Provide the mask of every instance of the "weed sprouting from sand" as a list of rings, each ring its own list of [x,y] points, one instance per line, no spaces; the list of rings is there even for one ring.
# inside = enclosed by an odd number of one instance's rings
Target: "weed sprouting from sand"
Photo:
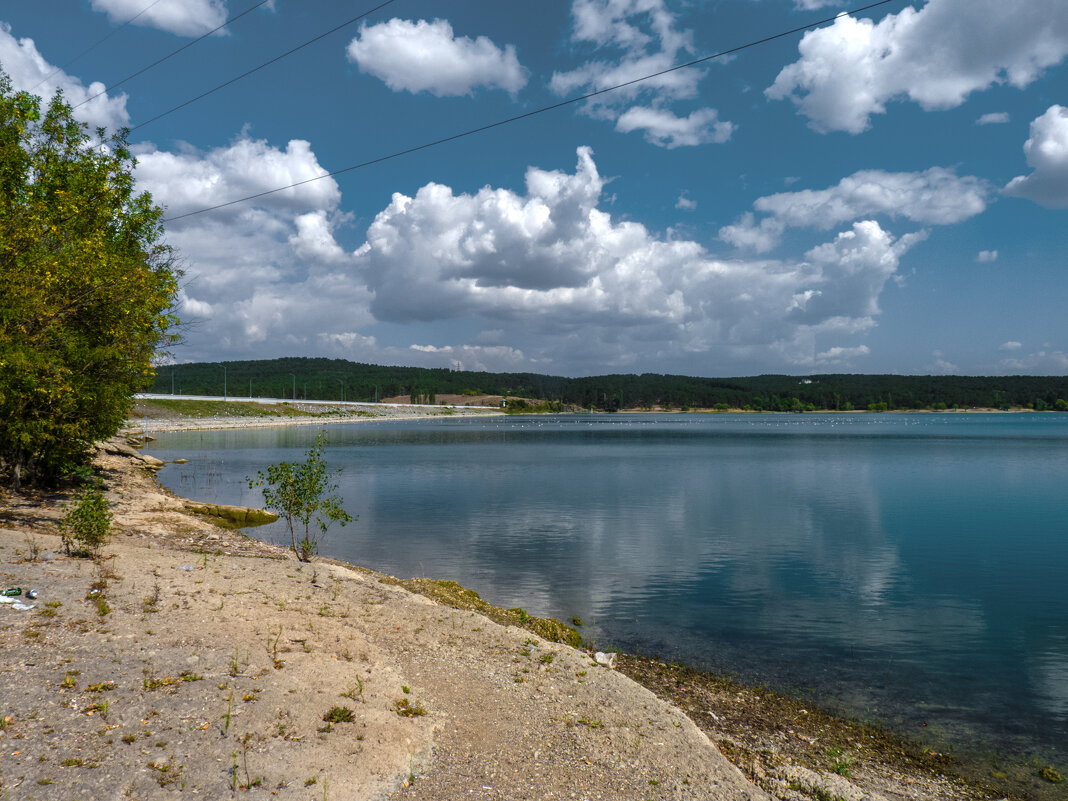
[[[240,664],[239,653],[239,649],[235,647],[233,655],[229,663],[229,669],[228,671],[230,676],[235,677],[241,675],[242,671]]]
[[[227,733],[231,723],[233,698],[233,692],[231,691],[227,700],[227,707],[226,711],[222,716],[222,720],[224,720],[224,725],[223,732],[224,736]]]
[[[413,705],[408,698],[403,698],[395,701],[394,708],[398,715],[411,718],[421,716],[428,714],[427,710],[420,704]]]
[[[355,718],[354,712],[351,708],[342,706],[335,706],[322,716],[323,721],[329,723],[338,723],[353,722]]]
[[[160,611],[159,606],[161,595],[161,588],[157,579],[153,586],[153,591],[143,599],[142,609],[144,613],[156,613]]]
[[[277,633],[272,640],[270,628],[267,631],[267,650],[272,660],[272,664],[277,671],[283,668],[285,664],[284,660],[279,659],[278,656],[280,645],[280,640],[283,629],[282,624],[279,624]]]
[[[354,701],[360,700],[360,696],[362,696],[363,690],[363,684],[359,677],[360,676],[355,676],[356,685],[345,692],[339,694],[342,697],[346,697]]]
[[[851,770],[855,763],[855,759],[848,754],[844,753],[842,749],[837,747],[832,747],[827,749],[827,755],[831,758],[832,762],[831,768],[832,772],[847,778],[851,777]]]
[[[251,777],[248,768],[248,762],[247,760],[249,748],[254,735],[250,732],[246,732],[238,741],[242,748],[242,758],[245,783],[238,785],[239,789],[248,790],[261,785],[264,781],[264,777]],[[236,761],[235,763],[235,773],[236,771]]]

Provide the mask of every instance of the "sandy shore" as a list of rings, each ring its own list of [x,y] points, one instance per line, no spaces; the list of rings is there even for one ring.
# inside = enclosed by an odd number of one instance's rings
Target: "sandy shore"
[[[769,694],[694,677],[654,661],[621,657],[619,667],[658,690],[661,698],[617,670],[601,667],[585,652],[411,592],[389,577],[328,560],[302,565],[283,550],[213,526],[186,512],[183,501],[162,490],[140,456],[102,450],[98,458],[115,516],[116,535],[97,561],[64,557],[54,530],[65,494],[5,496],[0,514],[0,585],[38,588],[31,610],[0,606],[0,646],[4,655],[0,694],[0,798],[164,798],[182,792],[213,798],[237,796],[313,799],[810,799],[975,799],[995,796],[944,776],[937,757],[904,754],[888,760],[886,743],[869,730],[793,706],[769,706]]]

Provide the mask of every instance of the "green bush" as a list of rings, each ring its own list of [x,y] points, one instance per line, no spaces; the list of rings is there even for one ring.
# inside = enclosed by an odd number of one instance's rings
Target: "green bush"
[[[65,515],[59,526],[65,551],[69,555],[81,555],[94,556],[97,550],[110,540],[112,515],[102,489],[97,483],[87,484],[80,492],[77,501],[72,507],[68,507]]]

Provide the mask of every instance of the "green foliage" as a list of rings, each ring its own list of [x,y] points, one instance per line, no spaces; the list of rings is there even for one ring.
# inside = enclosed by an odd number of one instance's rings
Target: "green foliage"
[[[81,489],[77,500],[72,507],[68,507],[65,515],[59,526],[65,551],[69,554],[94,556],[96,551],[110,540],[110,528],[113,517],[107,500],[99,484],[94,482],[87,485]]]
[[[512,400],[506,410],[521,413],[570,411],[575,407],[605,411],[624,409],[707,409],[722,408],[772,412],[847,411],[868,409],[869,404],[885,404],[887,410],[1016,407],[1068,411],[1068,376],[925,376],[825,374],[808,376],[770,375],[726,378],[649,374],[607,375],[573,378],[525,373],[493,373],[365,364],[336,359],[291,357],[270,360],[226,362],[231,390],[253,379],[257,394],[286,398],[290,393],[293,374],[309,399],[340,400],[342,386],[349,401],[401,396],[418,403],[447,394],[466,395],[481,394],[528,400],[525,407]],[[223,365],[203,363],[161,367],[152,391],[168,394],[173,386],[178,393],[223,395]]]
[[[342,706],[335,706],[322,716],[322,720],[329,723],[333,723],[352,722],[355,718],[354,711],[350,708]]]
[[[337,484],[332,482],[321,451],[328,442],[324,432],[320,432],[306,455],[306,461],[296,465],[284,462],[268,466],[266,471],[258,471],[256,479],[249,479],[249,488],[262,488],[265,505],[286,519],[294,552],[300,561],[308,562],[318,548],[318,541],[311,538],[310,525],[314,519],[320,530],[320,536],[324,535],[331,521],[339,522],[343,526],[354,519],[341,507],[341,499],[336,496]],[[303,527],[303,535],[299,543],[297,537],[298,524]]]
[[[162,243],[161,212],[147,193],[133,194],[133,160],[122,133],[93,148],[87,128],[75,120],[70,107],[58,93],[43,113],[37,96],[13,91],[8,77],[0,71],[0,421],[0,466],[17,489],[24,479],[50,481],[86,459],[91,443],[114,435],[125,420],[132,393],[150,384],[155,349],[173,338],[167,333],[177,322],[171,311],[178,285],[171,250]]]

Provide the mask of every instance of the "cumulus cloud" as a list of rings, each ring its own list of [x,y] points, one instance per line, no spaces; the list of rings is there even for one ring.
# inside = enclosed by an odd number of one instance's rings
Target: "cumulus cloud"
[[[573,69],[555,72],[550,81],[551,90],[561,96],[607,89],[670,68],[693,55],[693,32],[679,28],[675,15],[668,9],[664,0],[574,0],[572,7],[572,40],[580,50],[592,46],[596,57]],[[590,99],[584,109],[593,116],[616,122],[616,129],[622,132],[641,130],[652,144],[668,148],[726,142],[734,131],[733,123],[719,120],[716,109],[700,108],[682,117],[671,109],[671,105],[696,98],[703,71],[698,67],[670,72]]]
[[[844,178],[836,185],[825,189],[778,193],[756,199],[753,209],[768,216],[758,221],[752,213],[746,213],[735,223],[721,229],[720,238],[738,247],[750,248],[758,252],[768,252],[778,244],[780,236],[787,227],[808,227],[826,230],[850,221],[872,217],[900,218],[926,225],[947,225],[961,222],[983,212],[992,189],[982,180],[969,176],[960,177],[950,169],[934,167],[922,172],[893,173],[880,170],[863,170]]]
[[[997,260],[998,256],[998,250],[982,250],[977,254],[976,261],[980,263],[991,263]]]
[[[691,211],[697,209],[697,202],[687,196],[684,192],[678,198],[675,204],[676,209]]]
[[[154,28],[182,36],[200,36],[220,26],[227,18],[227,8],[224,0],[168,0],[146,6],[145,0],[90,0],[93,10],[106,13],[111,21],[117,24],[123,24],[132,19],[134,25]],[[224,28],[218,34],[226,35]]]
[[[524,370],[565,373],[637,369],[692,370],[703,364],[722,369],[801,369],[850,364],[869,355],[860,338],[876,324],[884,285],[897,274],[900,259],[923,235],[894,236],[874,220],[855,220],[797,259],[721,260],[694,241],[656,234],[637,222],[616,219],[601,207],[605,183],[588,148],[579,148],[574,171],[528,168],[523,192],[487,186],[474,193],[458,193],[443,184],[427,183],[411,196],[399,193],[373,218],[358,249],[342,247],[340,234],[352,221],[340,210],[341,194],[330,178],[211,214],[188,217],[168,225],[168,241],[181,252],[188,280],[181,293],[181,313],[215,358],[249,358],[267,349],[279,355],[319,353],[362,361],[438,366],[460,362],[469,369]],[[210,151],[141,149],[137,184],[175,212],[321,171],[311,146],[296,139],[283,147],[244,137]],[[425,323],[418,338],[400,340],[392,324]]]
[[[394,18],[387,22],[371,26],[363,25],[359,33],[347,47],[348,59],[357,64],[361,71],[381,79],[392,90],[416,93],[425,91],[439,97],[471,94],[476,88],[503,89],[514,95],[527,84],[528,72],[520,65],[513,44],[501,49],[484,35],[473,40],[467,37],[456,37],[448,21],[439,19],[429,22],[422,20],[414,22]]]
[[[309,182],[259,198],[254,206],[298,214],[324,208],[335,208],[340,199],[339,188],[333,178],[323,178],[328,172],[319,165],[308,141],[291,139],[284,150],[278,150],[263,140],[241,137],[228,146],[205,151],[188,148],[175,152],[159,150],[150,143],[134,148],[138,163],[136,172],[138,180],[152,192],[157,203],[164,206],[169,218],[293,184]],[[213,213],[213,217],[246,215],[248,206],[239,205]],[[179,228],[185,223],[177,221]]]
[[[100,82],[93,82],[86,86],[78,79],[49,64],[37,49],[33,40],[28,38],[17,39],[12,35],[10,26],[0,21],[0,63],[10,78],[15,89],[29,91],[48,100],[58,91],[62,91],[65,100],[73,106],[81,106],[74,111],[75,118],[93,128],[102,127],[112,130],[128,125],[129,117],[126,107],[127,95],[108,96],[104,91],[105,85]]]
[[[985,113],[977,119],[976,124],[982,126],[993,124],[1007,124],[1010,120],[1010,116],[1007,112]]]
[[[1030,175],[1014,177],[1004,189],[1004,194],[1025,198],[1048,208],[1068,208],[1068,108],[1054,104],[1044,114],[1032,121],[1030,128],[1030,137],[1023,146],[1027,162],[1033,171]]]
[[[700,109],[683,118],[678,117],[671,111],[634,105],[626,111],[616,120],[616,130],[625,133],[637,130],[643,130],[646,140],[669,149],[711,143],[721,143],[729,140],[735,128],[732,123],[719,121],[717,110],[709,108]]]
[[[1008,352],[1021,350],[1023,344],[1018,341],[1007,341],[999,347],[999,350]]]
[[[528,168],[525,194],[487,187],[474,194],[456,194],[447,186],[428,183],[412,197],[398,193],[368,228],[366,242],[357,252],[358,268],[374,296],[370,311],[381,321],[397,322],[483,319],[488,328],[503,328],[524,356],[567,371],[588,358],[602,366],[676,359],[695,353],[796,365],[815,365],[817,337],[849,337],[870,329],[879,310],[878,296],[901,257],[921,236],[894,237],[873,221],[860,221],[799,261],[723,261],[693,241],[659,239],[639,223],[615,221],[597,206],[604,183],[588,148],[580,148],[575,173]],[[860,351],[824,349],[825,359],[861,355]]]
[[[171,222],[167,226],[167,241],[180,253],[187,280],[180,297],[180,315],[193,325],[192,333],[220,356],[239,358],[261,355],[266,344],[274,355],[304,355],[313,350],[356,359],[378,353],[372,337],[346,339],[341,335],[373,322],[368,310],[370,293],[351,273],[355,257],[336,244],[335,233],[348,219],[338,210],[341,193],[331,178],[324,179],[218,211]],[[147,146],[138,147],[135,176],[139,190],[148,190],[170,217],[325,173],[308,143],[297,139],[278,149],[264,141],[241,137],[227,146],[206,151],[187,148],[172,153]]]
[[[840,16],[832,25],[806,33],[799,44],[800,60],[784,68],[765,93],[769,99],[791,99],[818,132],[843,131],[855,134],[869,128],[871,115],[885,113],[888,102],[905,98],[929,110],[958,107],[970,94],[1000,83],[1022,89],[1068,55],[1068,15],[1063,14],[1063,0],[1030,0],[1026,3],[1007,3],[1002,0],[931,0],[919,10],[908,7],[879,21]]]

